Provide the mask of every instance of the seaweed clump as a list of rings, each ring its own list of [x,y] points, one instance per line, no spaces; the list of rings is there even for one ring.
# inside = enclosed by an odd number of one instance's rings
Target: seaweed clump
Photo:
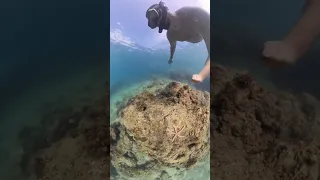
[[[209,130],[210,125],[209,118],[210,98],[209,93],[193,89],[189,86],[176,82],[170,82],[167,86],[156,93],[152,93],[145,91],[131,99],[127,105],[119,112],[120,121],[111,125],[111,160],[112,164],[116,169],[120,177],[124,179],[136,178],[137,179],[156,179],[165,176],[169,178],[182,178],[182,171],[193,167],[209,153],[209,148],[210,144],[209,139]]]
[[[60,111],[51,111],[45,114],[40,127],[28,127],[21,130],[21,140],[24,151],[23,157],[21,163],[21,167],[26,179],[51,180],[64,179],[69,180],[102,180],[110,176],[109,165],[110,158],[109,153],[110,146],[109,139],[110,141],[109,108],[109,92],[106,91],[95,100],[89,104],[82,106],[77,110],[73,112],[69,107]]]
[[[318,180],[319,176],[320,128],[319,124],[320,116],[320,104],[313,96],[306,94],[293,94],[276,90],[271,91],[261,86],[247,73],[238,72],[219,66],[214,66],[211,70],[211,90],[212,99],[211,106],[211,169],[213,169],[210,176],[214,179],[232,180],[236,179],[267,180]]]

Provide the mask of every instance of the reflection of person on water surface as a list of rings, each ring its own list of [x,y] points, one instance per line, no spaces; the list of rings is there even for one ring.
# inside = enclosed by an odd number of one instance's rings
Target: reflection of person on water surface
[[[155,4],[148,8],[146,15],[148,22],[148,26],[153,29],[159,26],[159,33],[162,33],[163,29],[167,30],[167,38],[170,44],[170,53],[169,64],[173,63],[173,58],[175,51],[177,41],[186,41],[192,43],[198,43],[204,40],[208,51],[208,57],[205,63],[204,67],[199,74],[193,75],[192,80],[196,82],[202,82],[210,73],[210,14],[204,10],[200,8],[196,7],[185,7],[181,8],[175,12],[169,12],[167,8],[162,1],[158,4]]]
[[[293,64],[302,57],[305,53],[310,47],[315,40],[320,34],[320,0],[306,0],[306,4],[303,10],[303,14],[297,23],[286,37],[281,41],[272,41],[266,42],[264,46],[263,55],[267,60],[273,64],[280,65],[284,65]]]

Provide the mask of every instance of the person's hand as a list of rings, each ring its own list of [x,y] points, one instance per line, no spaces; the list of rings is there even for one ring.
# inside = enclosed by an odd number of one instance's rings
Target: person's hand
[[[173,60],[171,57],[168,62],[169,65],[172,64]]]
[[[294,48],[289,44],[283,41],[269,41],[264,44],[264,48],[262,54],[267,63],[272,66],[278,66],[291,65],[295,63],[296,61],[296,54]]]
[[[197,74],[194,74],[192,77],[192,81],[198,83],[202,82],[204,79],[201,75]]]

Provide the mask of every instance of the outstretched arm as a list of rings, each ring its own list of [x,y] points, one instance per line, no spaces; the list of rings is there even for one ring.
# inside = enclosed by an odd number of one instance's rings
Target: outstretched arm
[[[201,16],[202,21],[200,21],[200,32],[204,40],[207,49],[208,55],[205,65],[199,73],[198,75],[194,75],[193,78],[194,81],[199,82],[203,81],[210,73],[210,14],[206,12],[202,12],[200,18]]]
[[[206,59],[205,65],[201,71],[200,71],[199,75],[203,77],[204,80],[210,73],[210,27],[209,25],[209,30],[207,30],[207,31],[203,36],[207,49],[208,53],[207,61]]]
[[[311,45],[320,34],[320,0],[307,0],[303,15],[298,22],[291,31],[285,38],[284,41],[290,44],[294,49],[296,56],[297,60],[298,59],[308,50]]]
[[[176,41],[169,41],[170,43],[170,60],[172,60],[173,59],[176,47]]]
[[[176,42],[167,32],[167,38],[170,44],[170,56],[169,61],[172,61],[173,59],[176,47]]]

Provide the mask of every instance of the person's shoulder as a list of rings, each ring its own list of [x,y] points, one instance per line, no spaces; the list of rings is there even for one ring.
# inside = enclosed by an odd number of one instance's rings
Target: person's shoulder
[[[172,33],[170,29],[168,29],[166,33],[167,39],[170,40],[173,38],[172,35]]]
[[[184,7],[183,7],[179,9],[174,13],[178,14],[191,13],[198,12],[207,12],[206,10],[200,7],[194,6],[186,6]]]

